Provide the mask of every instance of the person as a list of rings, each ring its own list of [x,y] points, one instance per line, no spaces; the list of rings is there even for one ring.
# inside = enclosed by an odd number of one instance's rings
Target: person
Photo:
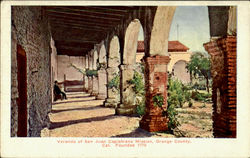
[[[62,93],[63,99],[67,99],[66,94],[65,93],[61,91],[60,86],[59,88],[58,83],[59,82],[55,81],[54,90],[54,94],[57,95],[61,95]],[[56,98],[58,97],[55,97],[54,101],[56,101]]]

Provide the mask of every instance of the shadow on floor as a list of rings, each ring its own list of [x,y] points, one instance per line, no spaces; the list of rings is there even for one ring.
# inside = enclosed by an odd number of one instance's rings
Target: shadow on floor
[[[71,103],[80,102],[94,101],[96,100],[94,99],[91,99],[87,100],[81,100],[67,101],[67,100],[59,102],[53,102],[52,105],[61,104]]]
[[[51,113],[54,113],[52,114],[56,113],[68,111],[72,111],[83,110],[94,110],[104,108],[100,106],[103,104],[95,106],[88,107],[74,108],[69,109],[55,110],[51,110]]]
[[[89,96],[91,95],[85,96],[69,96],[67,95],[68,100],[69,99],[82,98],[86,98],[93,97],[94,99],[94,96]]]
[[[88,118],[77,120],[73,120],[62,122],[51,122],[50,127],[49,129],[53,129],[62,127],[75,124],[89,122],[96,121],[100,121],[112,119],[116,118],[116,116],[112,114],[110,115],[102,116],[90,118]]]
[[[140,138],[146,137],[150,137],[156,134],[152,133],[151,133],[138,127],[138,128],[133,131],[129,133],[121,134],[114,136],[112,136],[112,138],[115,137],[142,137]]]

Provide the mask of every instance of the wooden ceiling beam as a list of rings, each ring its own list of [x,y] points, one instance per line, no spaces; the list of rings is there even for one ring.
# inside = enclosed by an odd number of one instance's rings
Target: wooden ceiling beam
[[[52,20],[54,21],[50,23],[54,24],[61,25],[73,26],[85,28],[90,29],[103,31],[107,31],[111,29],[111,28],[100,26],[87,25],[86,23],[86,25],[82,24],[78,24],[70,22],[63,21],[57,20]]]
[[[92,8],[103,10],[112,11],[110,12],[115,12],[126,13],[130,11],[128,10],[133,10],[134,8],[134,6],[128,6],[124,7],[120,6],[89,6]]]
[[[69,19],[74,20],[87,22],[94,23],[102,24],[113,25],[117,24],[121,21],[116,21],[108,20],[100,19],[88,18],[84,18],[76,16],[71,16],[63,14],[58,14],[48,13],[48,16],[51,17],[55,18],[59,18],[67,20]]]
[[[78,13],[82,13],[88,15],[102,16],[106,16],[110,17],[119,18],[124,17],[124,13],[113,13],[112,11],[106,12],[108,11],[100,10],[102,11],[92,8],[84,9],[84,7],[69,7],[58,6],[54,7],[49,7],[49,9],[62,9],[75,12]]]
[[[56,20],[64,22],[71,22],[77,24],[82,24],[87,25],[85,24],[90,25],[96,26],[107,27],[112,27],[116,25],[109,23],[110,24],[105,23],[107,24],[104,23],[90,22],[82,20],[75,20],[71,18],[63,18],[59,16],[59,17],[50,16],[49,19],[49,20],[53,22],[54,21]]]
[[[104,16],[101,16],[87,15],[79,13],[72,12],[66,11],[57,10],[51,9],[47,9],[46,11],[51,13],[58,14],[63,14],[67,15],[80,17],[85,18],[89,18],[100,19],[107,20],[118,21],[122,20],[120,18],[116,18]]]
[[[72,25],[64,24],[52,23],[51,25],[54,27],[61,28],[59,27],[69,28],[69,30],[72,29],[77,29],[87,31],[92,31],[92,33],[98,32],[102,32],[105,30],[96,29],[92,28],[82,27]]]

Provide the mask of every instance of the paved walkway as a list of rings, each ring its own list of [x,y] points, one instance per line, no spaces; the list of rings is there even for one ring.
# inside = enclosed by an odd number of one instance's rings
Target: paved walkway
[[[104,100],[95,100],[95,98],[86,93],[80,92],[76,92],[74,93],[67,93],[68,100],[60,100],[53,103],[52,107],[52,111],[50,115],[49,115],[51,123],[50,128],[43,129],[41,135],[43,137],[153,137],[174,137],[166,134],[156,133],[152,134],[139,128],[139,117],[133,117],[119,116],[115,115],[115,108],[110,108],[102,107]]]

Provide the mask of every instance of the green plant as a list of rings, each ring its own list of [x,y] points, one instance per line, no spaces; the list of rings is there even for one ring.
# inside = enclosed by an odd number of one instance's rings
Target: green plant
[[[176,115],[177,117],[178,113],[176,110],[174,105],[169,105],[167,110],[168,118],[169,118],[168,127],[169,130],[172,131],[180,124],[179,121],[178,122]]]
[[[186,67],[191,75],[191,76],[196,77],[197,75],[199,76],[203,76],[205,78],[206,82],[207,91],[209,94],[209,78],[211,78],[211,73],[210,68],[211,70],[211,65],[210,58],[205,55],[205,54],[199,52],[195,52],[191,57],[191,58],[190,62],[187,65]]]
[[[103,68],[104,70],[106,68],[106,64],[104,63],[97,63],[97,70],[99,70]]]
[[[192,93],[191,98],[197,101],[205,102],[209,102],[211,100],[211,96],[213,96],[209,93],[201,93],[197,91],[192,91]]]
[[[162,107],[164,104],[164,97],[160,94],[156,94],[158,95],[153,96],[153,102],[154,106]]]
[[[136,106],[136,112],[139,116],[143,116],[145,113],[145,96],[142,102],[141,100],[139,103],[140,104]]]
[[[136,94],[137,95],[143,96],[145,93],[145,89],[142,75],[138,72],[135,71],[134,74],[133,79],[132,79],[128,81],[129,84],[133,84],[133,90]]]
[[[176,80],[174,80],[170,78],[168,82],[168,105],[174,105],[176,107],[182,107],[185,102],[190,101],[191,97],[191,93],[189,91],[190,87],[183,85],[180,81]]]
[[[94,76],[97,77],[98,75],[98,71],[96,70],[91,70],[87,69],[86,72],[86,76],[90,77]]]
[[[116,74],[112,80],[108,82],[107,87],[110,88],[114,88],[118,90],[119,90],[120,86],[120,78],[119,74]]]
[[[193,106],[193,102],[190,100],[188,104],[189,107],[192,107]]]

